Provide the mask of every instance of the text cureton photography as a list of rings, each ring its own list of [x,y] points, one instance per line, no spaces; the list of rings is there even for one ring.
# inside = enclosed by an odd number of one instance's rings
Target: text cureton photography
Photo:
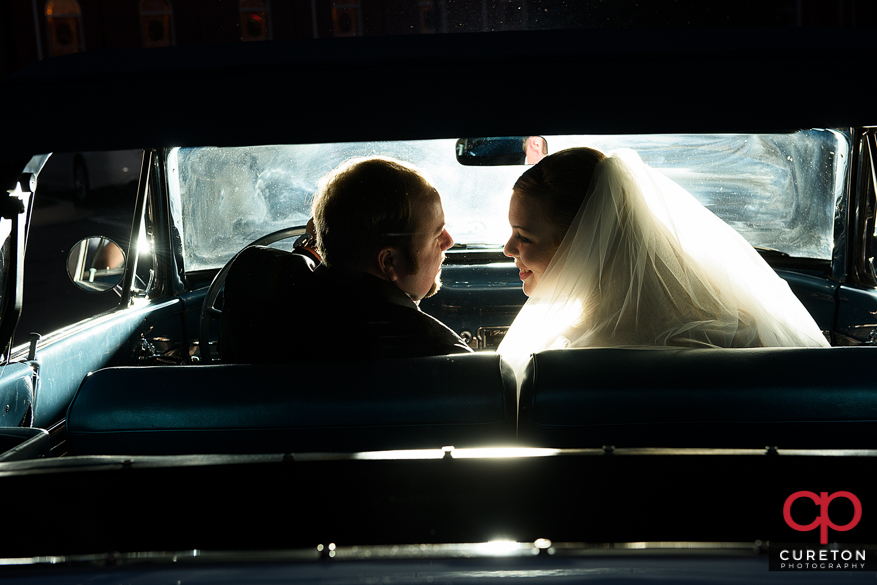
[[[874,566],[867,562],[867,552],[863,549],[832,549],[788,548],[782,547],[776,554],[780,560],[778,570],[868,570],[867,566]],[[772,546],[771,555],[771,569],[775,570],[773,561],[774,551]]]
[[[873,551],[848,542],[838,543],[838,539],[855,541],[855,533],[849,533],[863,521],[863,507],[860,498],[849,491],[823,492],[797,491],[787,496],[783,504],[782,513],[784,535],[787,539],[793,533],[799,534],[794,543],[770,542],[770,570],[775,571],[837,571],[859,571],[872,570],[877,564],[873,560]]]

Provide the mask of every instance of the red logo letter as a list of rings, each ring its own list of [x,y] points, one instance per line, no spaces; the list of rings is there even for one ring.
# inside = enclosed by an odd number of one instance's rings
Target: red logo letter
[[[788,496],[783,508],[783,516],[788,526],[798,531],[810,531],[819,526],[820,530],[820,544],[828,544],[827,532],[829,527],[837,531],[848,531],[855,527],[861,519],[862,509],[859,499],[851,493],[846,491],[835,492],[829,496],[826,492],[821,492],[819,497],[814,492],[800,491]],[[820,516],[809,524],[802,526],[793,520],[791,514],[791,507],[794,501],[803,497],[809,498],[820,507]],[[848,499],[853,504],[854,512],[853,519],[847,525],[839,526],[831,522],[828,513],[828,507],[831,501],[839,497]]]

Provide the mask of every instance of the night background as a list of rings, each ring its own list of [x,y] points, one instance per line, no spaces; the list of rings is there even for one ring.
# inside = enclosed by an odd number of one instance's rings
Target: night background
[[[0,4],[0,75],[8,75],[34,62],[57,55],[86,50],[174,46],[255,41],[391,35],[522,30],[611,28],[616,27],[868,27],[877,22],[877,2],[870,0],[748,0],[726,1],[688,0],[261,0],[3,0]]]

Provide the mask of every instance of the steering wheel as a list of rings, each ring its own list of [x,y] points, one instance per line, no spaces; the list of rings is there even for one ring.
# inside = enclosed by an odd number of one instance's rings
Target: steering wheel
[[[212,360],[209,339],[211,320],[218,320],[221,316],[222,311],[215,306],[218,297],[223,287],[231,266],[242,250],[230,259],[216,275],[208,288],[201,310],[199,323],[200,329],[200,348],[201,362],[208,365]],[[264,236],[254,241],[243,249],[259,245],[266,246],[281,240],[305,234],[306,226],[298,226],[279,230]]]

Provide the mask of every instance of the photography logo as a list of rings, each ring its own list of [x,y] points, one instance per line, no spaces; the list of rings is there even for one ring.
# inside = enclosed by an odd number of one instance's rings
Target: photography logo
[[[809,533],[818,530],[818,545],[814,534],[808,542],[785,543],[771,542],[770,551],[770,571],[855,571],[874,570],[877,564],[863,547],[844,543],[829,544],[829,536],[836,542],[839,533],[847,533],[858,526],[862,519],[862,504],[859,498],[849,491],[821,492],[798,491],[788,496],[783,504],[782,517],[787,528],[800,533]],[[813,502],[809,505],[792,506],[799,500]],[[829,513],[833,510],[840,520],[835,521]],[[794,542],[801,539],[783,538],[784,541]],[[840,502],[830,510],[830,504],[835,501]]]

